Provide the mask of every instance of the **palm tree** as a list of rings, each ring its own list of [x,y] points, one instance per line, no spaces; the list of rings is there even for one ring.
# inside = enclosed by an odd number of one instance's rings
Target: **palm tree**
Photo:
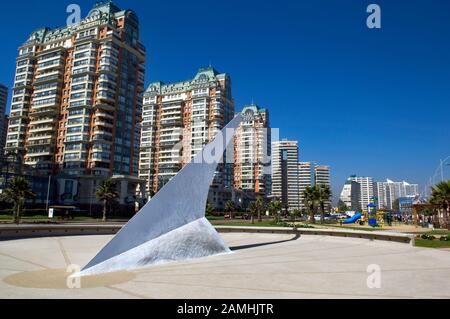
[[[254,224],[254,218],[255,216],[258,212],[258,206],[256,202],[254,201],[253,201],[249,204],[248,211],[250,212],[251,218],[251,223]]]
[[[103,219],[102,217],[103,222],[106,222],[106,217],[107,205],[109,204],[115,199],[119,197],[119,193],[117,191],[117,182],[111,179],[107,179],[102,181],[101,185],[97,189],[95,194],[98,199],[103,202]]]
[[[282,208],[282,204],[280,201],[276,200],[272,201],[268,204],[269,213],[270,212],[275,218],[276,222],[278,222],[279,218],[279,214],[280,214]]]
[[[208,202],[206,205],[205,212],[207,216],[213,215],[213,214],[215,210],[213,206]]]
[[[308,206],[310,217],[310,223],[315,223],[315,214],[318,200],[319,196],[318,190],[316,186],[307,186],[303,194],[303,203],[307,208]]]
[[[234,202],[230,200],[225,203],[225,210],[230,213],[230,218],[233,219],[233,212],[235,211],[236,207]]]
[[[450,207],[450,180],[444,181],[432,187],[432,193],[430,199],[430,203],[435,205],[442,210],[442,215],[443,223],[444,227],[449,227],[448,218],[448,211]]]
[[[257,211],[258,219],[259,223],[260,222],[262,221],[262,217],[261,213],[264,208],[264,199],[260,196],[259,195],[256,199],[255,203]]]
[[[318,196],[318,200],[320,204],[321,210],[321,224],[325,223],[324,222],[325,214],[325,204],[331,201],[332,193],[330,186],[325,184],[321,184],[316,187],[317,188]]]
[[[13,217],[14,223],[19,224],[22,211],[26,200],[30,199],[35,197],[35,195],[32,191],[27,180],[23,177],[15,177],[10,180],[8,188],[4,189],[0,195],[1,199],[8,202],[13,203]]]

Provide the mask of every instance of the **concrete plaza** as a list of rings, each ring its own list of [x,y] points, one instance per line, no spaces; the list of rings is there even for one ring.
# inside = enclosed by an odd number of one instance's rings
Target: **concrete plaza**
[[[84,266],[113,236],[87,236],[26,239],[0,242],[0,298],[179,298],[183,299],[210,298],[224,299],[229,298],[450,298],[450,251],[416,248],[406,244],[369,240],[307,235],[297,238],[289,235],[222,233],[224,240],[235,250],[232,254],[204,258],[196,260],[159,265],[143,269],[82,278],[81,289],[68,289],[66,266],[73,264]],[[367,284],[369,264],[381,269],[381,288],[369,288]]]

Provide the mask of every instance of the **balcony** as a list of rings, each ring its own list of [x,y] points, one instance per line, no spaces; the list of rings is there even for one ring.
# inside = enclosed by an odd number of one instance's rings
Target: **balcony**
[[[50,132],[48,133],[31,133],[29,137],[28,136],[28,141],[36,141],[46,139],[52,139],[54,134],[51,134],[54,132]]]
[[[33,109],[30,113],[30,117],[42,116],[47,115],[54,115],[57,113],[57,109],[55,108],[45,108],[41,109]]]
[[[47,139],[29,140],[28,141],[26,146],[27,148],[34,147],[49,145],[53,144],[54,143],[54,139],[53,138],[49,138]]]
[[[42,132],[40,133],[47,132],[51,131],[50,132],[54,131],[55,128],[54,125],[34,125],[34,123],[32,123],[31,130],[30,128],[29,133],[37,133]]]
[[[100,118],[96,118],[94,122],[94,125],[97,126],[101,126],[109,128],[113,128],[114,126],[112,121],[111,120],[107,120]]]

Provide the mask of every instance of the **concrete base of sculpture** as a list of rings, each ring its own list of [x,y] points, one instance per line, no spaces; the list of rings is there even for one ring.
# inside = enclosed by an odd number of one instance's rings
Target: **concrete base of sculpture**
[[[201,218],[134,248],[74,275],[77,276],[88,276],[128,269],[128,270],[142,268],[152,265],[176,261],[187,260],[214,255],[229,253],[231,252],[227,246],[214,228],[206,218]]]

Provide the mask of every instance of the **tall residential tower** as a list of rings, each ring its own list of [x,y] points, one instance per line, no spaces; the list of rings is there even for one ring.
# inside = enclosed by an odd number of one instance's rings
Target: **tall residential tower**
[[[228,74],[218,72],[212,67],[201,68],[193,78],[182,82],[170,83],[155,82],[150,85],[144,95],[143,116],[141,138],[140,161],[140,168],[139,177],[147,179],[147,188],[150,193],[155,193],[173,177],[209,142],[213,139],[216,135],[234,116],[234,103],[231,92],[231,80]],[[232,188],[233,167],[232,162],[220,166],[211,189],[209,202],[217,208],[223,208],[228,196],[223,190]],[[225,158],[225,163],[231,162]]]
[[[284,208],[290,211],[300,209],[299,175],[298,170],[299,166],[298,155],[299,150],[297,141],[289,141],[285,140],[281,141],[273,142],[272,147],[272,196],[280,200]]]
[[[98,180],[115,175],[124,178],[137,176],[140,141],[140,128],[144,82],[145,49],[139,39],[139,20],[132,10],[122,10],[111,2],[102,2],[96,4],[79,24],[54,29],[44,28],[34,31],[28,39],[19,49],[6,148],[21,155],[26,164],[33,167],[35,173],[63,173],[72,179],[61,183],[60,199],[65,200],[70,197],[74,200],[82,198],[84,191],[91,196]],[[84,177],[90,181],[78,187],[76,181]],[[120,188],[125,192],[128,188],[123,183]],[[81,190],[76,194],[77,187]]]
[[[254,104],[244,107],[242,112],[243,120],[235,135],[234,187],[246,191],[265,197],[271,193],[271,178],[270,165],[271,157],[271,136],[269,118],[269,114],[267,110],[261,108]]]
[[[133,11],[120,9],[111,2],[96,4],[86,17],[77,25],[53,29],[44,28],[35,31],[19,50],[6,149],[22,154],[26,164],[33,165],[36,169],[48,172],[63,171],[68,174],[75,175],[91,174],[98,176],[109,176],[113,174],[138,175],[139,136],[144,78],[145,49],[139,41],[139,21]]]

